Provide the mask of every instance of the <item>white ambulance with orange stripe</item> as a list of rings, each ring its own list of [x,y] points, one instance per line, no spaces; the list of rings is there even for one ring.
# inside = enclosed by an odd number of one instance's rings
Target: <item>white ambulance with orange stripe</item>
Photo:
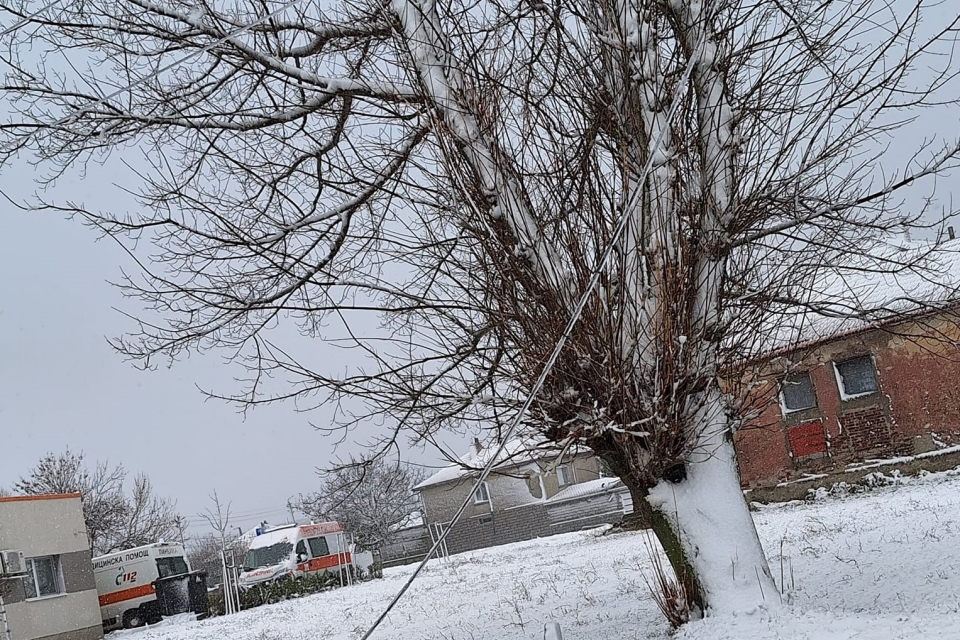
[[[94,573],[103,623],[106,630],[122,626],[127,629],[160,620],[160,607],[153,584],[157,579],[190,573],[189,564],[182,545],[160,542],[93,558]]]
[[[245,557],[239,580],[240,587],[246,589],[256,585],[291,577],[296,577],[326,571],[333,572],[354,566],[356,560],[365,560],[366,553],[359,558],[352,553],[340,524],[335,521],[305,525],[289,525],[261,532],[253,540]],[[360,566],[365,570],[369,567]]]

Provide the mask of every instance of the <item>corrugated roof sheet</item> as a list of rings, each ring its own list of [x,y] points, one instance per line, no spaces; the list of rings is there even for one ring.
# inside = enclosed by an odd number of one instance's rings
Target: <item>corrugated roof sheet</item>
[[[548,504],[553,503],[582,498],[590,495],[597,494],[617,489],[625,489],[625,486],[619,478],[607,477],[576,484],[567,487],[556,494],[546,501]]]

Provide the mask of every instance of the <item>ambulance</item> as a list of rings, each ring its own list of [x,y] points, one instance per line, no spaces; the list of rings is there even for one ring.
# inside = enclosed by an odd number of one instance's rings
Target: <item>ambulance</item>
[[[258,530],[258,535],[254,538],[244,559],[239,581],[240,588],[245,589],[283,579],[328,571],[333,573],[343,569],[368,571],[374,562],[370,552],[355,553],[348,544],[341,525],[335,521],[305,525],[289,525],[267,530]]]
[[[179,544],[159,542],[93,558],[94,574],[104,629],[109,630],[119,627],[129,628],[138,627],[148,622],[152,623],[160,619],[160,607],[153,584],[157,579],[190,573],[189,565],[183,546]]]

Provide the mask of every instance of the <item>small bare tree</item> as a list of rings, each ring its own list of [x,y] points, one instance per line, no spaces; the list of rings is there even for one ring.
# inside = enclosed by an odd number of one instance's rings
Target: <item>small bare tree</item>
[[[297,508],[317,521],[338,521],[346,532],[353,534],[356,543],[363,548],[376,549],[390,542],[396,532],[419,508],[419,501],[413,488],[422,481],[425,475],[421,469],[379,458],[359,461],[351,458],[349,463],[321,472],[322,485],[317,492],[299,496]]]
[[[213,504],[198,515],[204,519],[214,532],[192,540],[187,549],[192,569],[202,569],[206,571],[209,581],[213,584],[223,582],[223,558],[221,554],[232,552],[238,559],[242,559],[243,554],[246,550],[241,538],[231,529],[231,503],[224,504],[219,498],[218,492],[214,490],[210,497]]]
[[[139,145],[145,156],[135,167],[141,205],[133,212],[104,212],[44,189],[29,206],[74,214],[125,244],[143,271],[124,280],[125,291],[145,304],[139,334],[116,341],[118,349],[148,365],[158,356],[215,346],[231,349],[252,375],[233,399],[245,406],[281,399],[322,397],[338,406],[338,428],[386,426],[370,455],[385,456],[406,432],[417,443],[431,443],[442,429],[487,430],[494,441],[515,415],[594,274],[600,279],[523,428],[538,440],[591,447],[630,488],[661,542],[694,610],[772,607],[776,588],[740,490],[730,434],[739,426],[749,361],[775,337],[781,347],[796,341],[807,312],[872,321],[899,311],[851,288],[849,276],[864,272],[935,273],[933,255],[890,252],[889,235],[934,224],[924,206],[904,207],[904,198],[957,164],[958,140],[896,138],[925,109],[953,100],[958,9],[939,0],[616,0],[548,2],[397,0],[275,1],[101,0],[57,5],[32,18],[22,0],[0,0],[0,6],[21,24],[2,37],[10,121],[0,129],[0,165],[30,159],[42,169],[45,188],[75,168],[91,171],[112,152]],[[306,337],[336,337],[355,349],[357,362],[336,361],[275,341],[272,326],[292,321]],[[86,56],[83,66],[58,65],[54,51]],[[358,332],[363,314],[377,315],[377,331]],[[294,385],[278,392],[263,385],[282,377]],[[888,153],[888,138],[908,151]]]
[[[226,541],[231,535],[231,502],[224,504],[220,501],[217,491],[216,490],[209,496],[214,506],[209,507],[199,514],[216,533],[221,542],[221,548],[226,548]]]
[[[61,454],[48,453],[26,476],[20,478],[13,486],[14,493],[25,495],[80,493],[87,532],[94,554],[100,555],[118,550],[155,542],[163,538],[173,538],[177,530],[175,509],[171,503],[155,494],[148,478],[142,474],[135,476],[129,496],[125,490],[126,471],[121,464],[111,467],[107,462],[98,462],[91,472],[84,463],[84,454],[67,450]]]

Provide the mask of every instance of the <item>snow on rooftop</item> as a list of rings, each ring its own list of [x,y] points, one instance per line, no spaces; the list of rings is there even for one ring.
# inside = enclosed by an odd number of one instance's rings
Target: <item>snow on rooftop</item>
[[[924,243],[903,243],[885,248],[882,259],[853,258],[841,268],[829,267],[806,292],[805,308],[773,315],[761,329],[760,352],[767,353],[813,344],[880,325],[903,316],[939,309],[960,301],[960,241],[949,241],[934,246]]]
[[[279,543],[288,542],[292,543],[296,536],[298,527],[295,525],[291,525],[268,531],[254,537],[250,544],[250,549],[268,547]]]
[[[571,500],[616,489],[626,489],[620,478],[606,477],[569,486],[560,491],[546,501],[549,504]]]
[[[475,445],[456,462],[446,466],[416,486],[413,490],[418,490],[435,485],[462,479],[470,476],[490,462],[499,445],[493,443],[478,450]],[[559,452],[548,444],[539,444],[531,437],[518,437],[507,442],[503,449],[498,455],[493,468],[499,470],[535,462],[542,459],[555,457]]]

